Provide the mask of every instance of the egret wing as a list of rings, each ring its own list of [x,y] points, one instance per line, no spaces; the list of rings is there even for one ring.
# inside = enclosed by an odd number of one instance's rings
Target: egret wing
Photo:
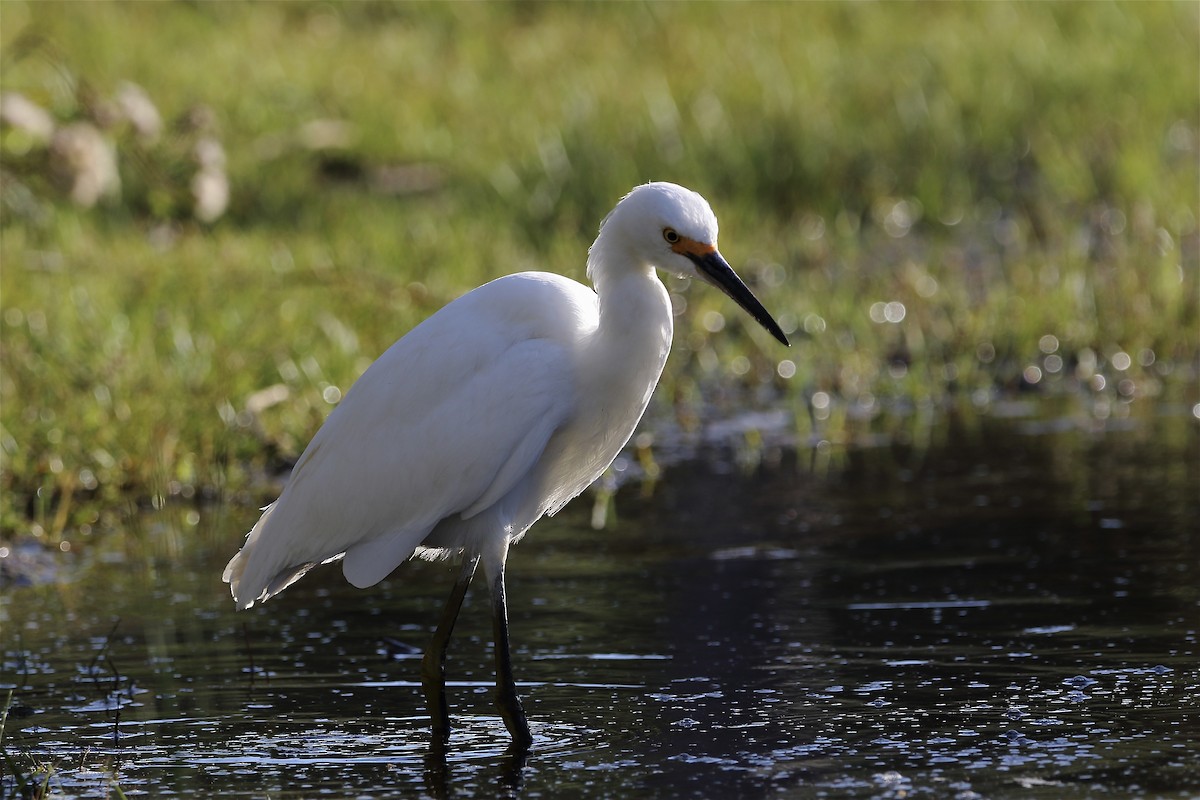
[[[379,580],[409,556],[441,518],[483,510],[485,501],[502,497],[537,460],[554,430],[568,418],[574,403],[571,356],[567,345],[530,322],[515,320],[496,311],[505,307],[479,289],[443,309],[394,345],[364,373],[304,451],[284,492],[253,528],[243,549],[228,565],[225,577],[242,608],[287,586],[313,565],[349,553],[346,576],[360,586]]]
[[[349,582],[361,588],[375,584],[410,556],[437,522],[452,515],[467,519],[496,504],[532,470],[556,429],[567,419],[571,408],[560,347],[545,341],[523,342],[504,353],[502,357],[472,377],[463,391],[439,407],[426,426],[439,434],[417,446],[422,448],[420,469],[429,471],[406,492],[412,508],[426,503],[435,512],[422,514],[413,522],[393,524],[381,533],[348,547],[342,569]]]

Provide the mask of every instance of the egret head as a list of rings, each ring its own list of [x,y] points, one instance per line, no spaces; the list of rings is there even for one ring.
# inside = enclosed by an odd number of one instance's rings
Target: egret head
[[[622,199],[601,225],[601,235],[593,246],[593,256],[598,247],[614,247],[624,251],[623,260],[702,280],[720,289],[753,317],[781,343],[788,344],[786,337],[775,321],[717,250],[718,221],[707,201],[697,193],[672,183],[654,182],[637,187]]]

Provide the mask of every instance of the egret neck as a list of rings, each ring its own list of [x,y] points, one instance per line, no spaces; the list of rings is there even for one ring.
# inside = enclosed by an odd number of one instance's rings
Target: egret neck
[[[580,376],[605,391],[591,393],[591,397],[607,397],[607,408],[600,409],[603,416],[631,420],[630,434],[639,420],[663,371],[673,337],[673,318],[669,296],[653,265],[640,260],[631,252],[613,252],[603,229],[589,252],[588,271],[598,296],[598,326],[587,345],[588,367]]]

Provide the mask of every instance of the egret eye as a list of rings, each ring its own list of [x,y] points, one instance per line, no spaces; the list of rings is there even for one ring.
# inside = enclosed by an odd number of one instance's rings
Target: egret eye
[[[680,239],[680,235],[672,228],[668,227],[663,229],[663,239],[670,244],[676,244]]]

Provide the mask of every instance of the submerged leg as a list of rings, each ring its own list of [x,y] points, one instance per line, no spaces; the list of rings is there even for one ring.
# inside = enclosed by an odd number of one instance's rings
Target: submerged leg
[[[439,745],[448,740],[450,732],[449,712],[445,692],[445,661],[447,647],[467,590],[479,563],[479,556],[464,555],[461,571],[444,608],[441,618],[432,639],[425,652],[422,663],[422,684],[431,716],[434,744]]]
[[[504,574],[501,566],[492,582],[491,589],[497,682],[495,702],[517,749],[526,750],[531,746],[532,740],[525,714],[515,684],[510,655]]]

